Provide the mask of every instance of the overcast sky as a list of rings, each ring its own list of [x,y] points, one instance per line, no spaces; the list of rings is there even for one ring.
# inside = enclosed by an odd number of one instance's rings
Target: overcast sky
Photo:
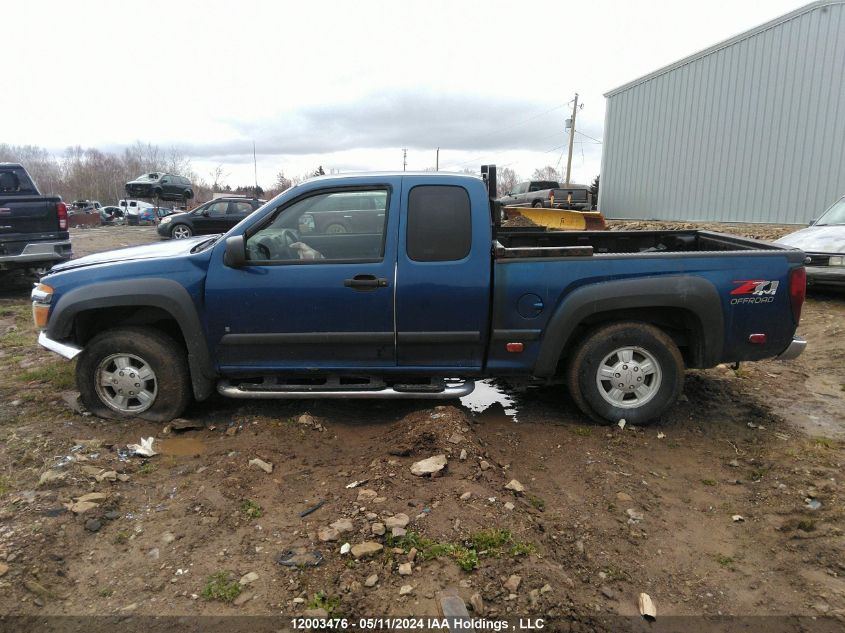
[[[59,153],[68,145],[118,149],[137,140],[182,149],[191,156],[195,172],[208,180],[210,171],[221,163],[231,185],[253,183],[252,144],[257,144],[259,185],[269,186],[280,169],[291,177],[322,166],[341,170],[402,169],[402,148],[408,148],[408,169],[433,168],[438,145],[441,169],[459,170],[490,162],[513,167],[523,177],[545,164],[565,168],[567,104],[577,91],[584,106],[579,112],[573,164],[573,181],[587,182],[599,173],[604,113],[603,92],[807,3],[793,0],[634,0],[546,1],[348,1],[286,2],[270,0],[105,2],[29,0],[3,4],[2,37],[5,59],[0,106],[0,142],[41,145]]]

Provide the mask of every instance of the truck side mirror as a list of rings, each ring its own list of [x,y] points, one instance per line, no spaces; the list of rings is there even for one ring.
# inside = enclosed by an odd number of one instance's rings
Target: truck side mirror
[[[808,224],[808,226],[812,226],[816,224],[817,220],[818,219],[811,219]]]
[[[225,242],[224,263],[228,267],[237,268],[246,265],[246,255],[244,237],[240,235],[228,237]]]

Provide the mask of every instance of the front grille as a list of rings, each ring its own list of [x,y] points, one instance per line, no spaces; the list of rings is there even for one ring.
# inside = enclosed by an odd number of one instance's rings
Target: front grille
[[[830,255],[812,254],[807,254],[810,260],[808,265],[813,266],[828,266]]]

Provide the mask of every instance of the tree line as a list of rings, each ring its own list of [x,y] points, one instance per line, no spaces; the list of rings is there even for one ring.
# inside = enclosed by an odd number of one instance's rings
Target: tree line
[[[194,170],[190,158],[177,148],[165,150],[154,144],[137,142],[119,153],[102,151],[96,148],[69,147],[58,156],[39,146],[0,144],[0,162],[14,162],[23,164],[43,194],[61,196],[63,200],[97,200],[105,205],[112,204],[125,197],[124,184],[147,172],[163,172],[176,174],[189,178],[193,184],[194,204],[210,200],[214,192],[221,192],[269,198],[314,175],[325,174],[322,166],[313,172],[289,178],[280,170],[272,186],[267,189],[253,185],[234,187],[224,181],[228,175],[221,164],[205,177]]]

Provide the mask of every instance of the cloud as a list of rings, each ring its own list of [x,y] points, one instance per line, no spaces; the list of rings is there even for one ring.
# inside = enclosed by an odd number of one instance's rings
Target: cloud
[[[355,149],[408,148],[414,150],[435,148],[469,151],[510,150],[544,151],[566,142],[563,122],[567,115],[565,105],[533,100],[494,100],[471,96],[418,93],[394,93],[372,96],[353,102],[319,105],[279,114],[271,118],[248,122],[230,119],[226,121],[239,138],[222,142],[179,144],[190,155],[200,157],[226,156],[228,160],[251,160],[253,138],[259,154],[292,155],[319,154]]]

